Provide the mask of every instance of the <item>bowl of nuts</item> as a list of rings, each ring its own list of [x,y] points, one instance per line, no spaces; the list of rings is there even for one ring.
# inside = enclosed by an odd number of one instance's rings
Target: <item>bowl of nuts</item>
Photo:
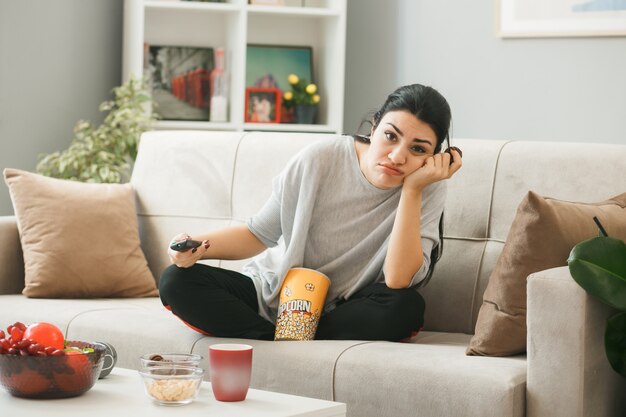
[[[188,366],[167,364],[157,366],[152,366],[140,369],[139,372],[142,378],[146,395],[155,402],[162,405],[181,405],[191,403],[196,397],[198,393],[203,379],[204,373],[203,369],[192,366]]]

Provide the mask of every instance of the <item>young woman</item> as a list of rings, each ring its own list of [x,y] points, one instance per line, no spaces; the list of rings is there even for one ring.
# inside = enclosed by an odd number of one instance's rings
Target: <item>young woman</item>
[[[449,152],[440,152],[444,141],[449,141],[450,109],[445,99],[433,88],[416,84],[397,88],[371,120],[370,136],[345,136],[338,139],[315,143],[298,153],[273,183],[273,193],[263,208],[243,225],[221,229],[193,238],[204,243],[196,249],[180,252],[169,250],[172,265],[163,272],[159,286],[162,303],[186,323],[201,332],[217,336],[273,340],[280,288],[285,275],[291,267],[307,267],[324,273],[331,281],[325,306],[316,334],[316,339],[402,340],[419,330],[423,325],[424,301],[414,287],[426,282],[441,251],[441,222],[446,192],[445,181],[461,168],[461,152],[456,148],[449,148]],[[199,259],[244,259],[259,255],[246,265],[241,273],[196,263]],[[187,234],[179,234],[173,241],[189,238]]]

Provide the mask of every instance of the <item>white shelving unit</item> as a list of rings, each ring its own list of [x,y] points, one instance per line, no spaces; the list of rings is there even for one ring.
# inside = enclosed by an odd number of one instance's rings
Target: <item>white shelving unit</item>
[[[161,120],[157,124],[157,128],[165,129],[241,130],[319,132],[342,133],[345,59],[346,17],[347,0],[301,0],[295,2],[303,6],[271,6],[249,5],[246,0],[228,0],[224,3],[216,3],[170,0],[125,0],[124,20],[123,81],[128,80],[131,75],[140,76],[143,72],[144,44],[201,47],[224,47],[227,55],[227,69],[230,74],[229,105],[229,121],[225,122]],[[312,47],[314,80],[322,98],[318,108],[317,125],[244,123],[246,50],[247,44],[256,44]]]

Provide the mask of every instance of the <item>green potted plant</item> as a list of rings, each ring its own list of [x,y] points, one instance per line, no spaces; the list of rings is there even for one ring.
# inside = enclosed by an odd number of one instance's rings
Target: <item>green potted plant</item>
[[[109,112],[100,126],[94,127],[90,122],[81,120],[74,127],[74,137],[68,149],[41,156],[36,168],[37,172],[44,175],[57,178],[88,182],[107,183],[117,183],[127,181],[130,177],[133,163],[136,157],[139,138],[142,132],[150,129],[157,116],[154,112],[146,110],[153,102],[143,80],[132,77],[126,83],[113,89],[114,96],[113,100],[102,102],[98,110]]]
[[[316,84],[307,82],[307,80],[302,79],[295,74],[288,75],[288,81],[292,89],[283,93],[283,107],[289,111],[294,111],[294,116],[296,123],[305,124],[313,124],[317,107],[321,99],[320,95],[317,93],[318,89]]]
[[[604,337],[606,355],[613,369],[626,378],[626,243],[618,239],[608,237],[598,219],[594,217],[602,236],[583,241],[573,248],[568,259],[568,264],[570,272],[575,281],[590,294],[619,311],[608,319]]]

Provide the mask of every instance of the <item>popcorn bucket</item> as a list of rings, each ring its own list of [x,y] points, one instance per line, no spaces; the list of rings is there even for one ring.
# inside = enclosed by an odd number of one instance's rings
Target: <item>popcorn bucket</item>
[[[330,279],[325,275],[315,270],[304,268],[293,268],[288,271],[280,291],[280,300],[276,323],[275,340],[313,340],[315,335],[330,283]]]

